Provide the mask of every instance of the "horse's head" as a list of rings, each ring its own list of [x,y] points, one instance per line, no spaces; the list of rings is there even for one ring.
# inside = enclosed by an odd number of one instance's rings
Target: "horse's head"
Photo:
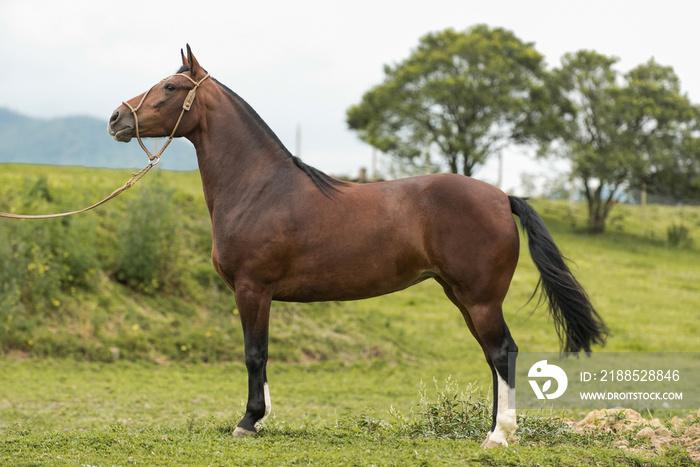
[[[162,80],[144,93],[124,102],[111,115],[108,126],[108,131],[117,141],[128,142],[135,136],[140,137],[161,137],[166,136],[177,137],[186,135],[194,129],[199,122],[198,107],[194,102],[195,92],[208,76],[207,72],[201,68],[187,44],[187,56],[182,52],[182,66],[178,72]]]

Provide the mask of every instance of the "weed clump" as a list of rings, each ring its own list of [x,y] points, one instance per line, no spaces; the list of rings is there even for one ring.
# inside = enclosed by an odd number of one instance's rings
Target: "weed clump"
[[[365,414],[354,419],[356,429],[363,432],[380,435],[415,439],[419,438],[462,439],[480,443],[485,439],[492,426],[492,398],[486,395],[473,383],[462,389],[450,376],[441,387],[434,379],[434,393],[430,393],[422,382],[419,390],[420,400],[407,418],[392,407],[389,411],[387,420],[382,420]],[[578,446],[588,446],[595,443],[610,443],[613,437],[606,433],[581,433],[563,418],[536,416],[528,414],[517,414],[518,427],[512,440],[521,445],[552,445],[563,443]]]
[[[457,383],[450,377],[445,381],[444,386],[440,388],[437,381],[433,381],[435,388],[435,394],[431,397],[426,388],[425,384],[421,383],[420,392],[420,400],[416,411],[410,422],[405,427],[405,434],[412,437],[430,437],[456,439],[469,439],[475,441],[483,440],[490,429],[492,422],[491,414],[492,404],[490,400],[480,392],[478,388],[471,384],[464,389],[460,389]]]
[[[667,229],[667,236],[669,245],[675,248],[687,249],[692,248],[693,240],[690,236],[690,230],[684,226],[675,223]]]

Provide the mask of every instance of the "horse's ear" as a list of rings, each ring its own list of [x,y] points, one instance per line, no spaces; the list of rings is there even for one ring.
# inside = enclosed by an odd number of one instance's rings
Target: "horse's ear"
[[[192,76],[194,76],[199,72],[201,67],[200,66],[197,60],[192,53],[190,46],[187,43],[187,61],[190,68],[190,72]]]
[[[188,66],[189,68],[189,63],[186,57],[183,49],[181,49],[182,65],[184,66]]]

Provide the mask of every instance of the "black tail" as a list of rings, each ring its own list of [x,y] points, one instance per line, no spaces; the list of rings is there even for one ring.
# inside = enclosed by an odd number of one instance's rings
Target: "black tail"
[[[530,254],[541,276],[537,287],[542,286],[542,295],[547,299],[550,311],[564,352],[578,352],[583,350],[590,354],[592,344],[604,344],[608,332],[604,323],[594,308],[582,286],[573,275],[566,263],[565,259],[553,240],[540,216],[526,201],[520,198],[509,196],[512,212],[519,217],[523,231],[527,233]]]

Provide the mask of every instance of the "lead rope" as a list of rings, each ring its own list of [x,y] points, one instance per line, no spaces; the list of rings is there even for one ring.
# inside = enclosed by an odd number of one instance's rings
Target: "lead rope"
[[[137,113],[149,92],[153,87],[148,90],[144,95],[136,108],[134,108],[127,102],[122,102],[131,112],[134,117],[136,136],[141,147],[146,153],[149,158],[149,162],[144,168],[137,172],[132,173],[130,179],[123,185],[115,190],[104,199],[88,207],[79,210],[54,214],[34,215],[26,215],[0,212],[0,217],[19,219],[42,219],[63,217],[88,211],[97,207],[116,197],[124,191],[128,189],[135,184],[149,171],[158,163],[163,152],[173,139],[176,131],[185,112],[190,109],[195,97],[197,88],[209,77],[208,72],[206,76],[199,81],[194,81],[191,77],[181,73],[170,76],[160,81],[164,81],[174,76],[183,76],[189,79],[193,83],[195,87],[190,90],[183,104],[181,112],[175,125],[167,141],[155,155],[150,152],[143,143],[140,136]]]

